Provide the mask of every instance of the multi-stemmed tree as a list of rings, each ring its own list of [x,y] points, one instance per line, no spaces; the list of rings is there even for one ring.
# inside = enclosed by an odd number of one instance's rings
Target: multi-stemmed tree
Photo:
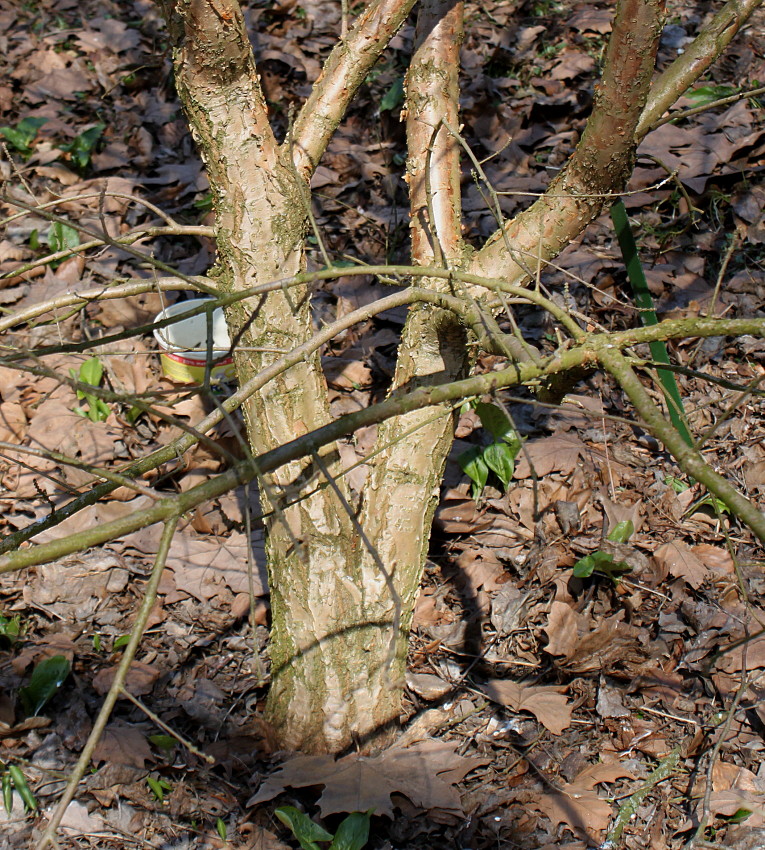
[[[150,522],[168,523],[160,558],[182,511],[236,483],[258,477],[268,533],[267,556],[272,616],[268,718],[282,747],[307,752],[340,752],[355,743],[365,747],[384,742],[395,730],[400,713],[407,639],[444,465],[452,443],[455,402],[503,387],[541,379],[581,365],[601,366],[616,376],[648,425],[693,476],[706,484],[765,539],[764,517],[714,473],[660,414],[620,351],[636,342],[691,334],[762,333],[762,323],[666,323],[640,331],[592,336],[530,283],[622,190],[632,170],[637,145],[680,95],[707,69],[759,4],[759,0],[730,0],[662,75],[653,74],[664,11],[661,0],[619,0],[591,114],[575,152],[545,193],[512,221],[502,223],[483,247],[468,245],[461,236],[460,157],[466,149],[459,131],[459,65],[464,13],[462,0],[420,0],[415,40],[406,80],[407,181],[411,206],[411,272],[387,271],[412,285],[367,313],[396,304],[410,304],[389,400],[333,424],[318,349],[327,336],[313,331],[310,306],[312,281],[341,274],[330,266],[320,273],[304,274],[310,218],[310,179],[356,93],[387,44],[412,11],[415,0],[374,0],[353,20],[330,53],[306,103],[293,116],[285,138],[279,142],[270,121],[242,11],[237,0],[160,0],[171,41],[177,90],[208,172],[214,205],[217,260],[205,287],[223,296],[241,389],[231,404],[241,401],[252,458],[212,482],[70,543],[40,545],[0,556],[4,572],[54,557]],[[567,340],[554,354],[543,356],[516,334],[501,334],[494,318],[510,297],[548,308]],[[333,440],[371,422],[381,423],[360,502],[352,500]],[[488,375],[469,377],[474,341],[508,357],[508,368]],[[117,485],[106,482],[95,495]]]

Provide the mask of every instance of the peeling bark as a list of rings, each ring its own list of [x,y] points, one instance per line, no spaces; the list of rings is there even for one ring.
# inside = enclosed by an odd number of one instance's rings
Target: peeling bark
[[[272,685],[266,710],[281,748],[337,753],[355,743],[366,748],[388,740],[398,723],[408,634],[445,460],[452,443],[453,419],[449,393],[434,391],[426,401],[397,409],[398,415],[381,425],[358,520],[349,508],[334,444],[321,445],[316,456],[299,459],[294,440],[329,423],[328,393],[318,356],[315,352],[265,384],[246,403],[244,411],[252,453],[287,461],[263,478],[263,505],[268,511],[268,565],[272,604]],[[373,0],[332,52],[286,143],[278,145],[270,125],[253,55],[237,0],[161,0],[171,33],[178,90],[208,170],[214,202],[218,251],[217,284],[228,293],[295,274],[303,268],[308,181],[357,89],[415,0]],[[545,195],[493,237],[469,262],[460,234],[460,175],[457,143],[446,126],[458,127],[458,74],[463,8],[456,0],[423,0],[418,20],[415,53],[407,77],[407,139],[414,264],[468,270],[511,283],[529,278],[595,218],[610,194],[621,190],[632,168],[639,121],[650,86],[663,11],[661,0],[620,0],[594,108],[576,152]],[[272,364],[280,353],[305,344],[312,334],[308,288],[303,286],[252,298],[226,309],[242,383]],[[453,312],[424,303],[411,309],[402,339],[393,387],[394,395],[464,377],[468,366],[467,336]],[[464,294],[464,283],[432,276],[422,284],[441,293]],[[333,485],[319,487],[326,471]],[[290,497],[311,493],[289,507]],[[737,8],[753,0],[730,0]]]

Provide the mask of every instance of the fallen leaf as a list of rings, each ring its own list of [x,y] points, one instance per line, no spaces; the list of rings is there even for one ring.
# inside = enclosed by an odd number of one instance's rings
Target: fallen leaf
[[[89,813],[85,804],[73,800],[67,807],[59,827],[69,835],[74,836],[89,835],[107,831],[106,825],[103,819],[97,815]]]
[[[532,466],[537,476],[542,477],[554,471],[567,474],[573,471],[583,453],[587,452],[587,447],[578,437],[566,434],[555,434],[549,437],[529,441],[525,443],[517,459],[514,475],[515,479],[524,479],[532,476]]]
[[[132,661],[125,682],[125,689],[135,696],[141,696],[150,693],[160,675],[160,671],[152,665],[137,661]],[[101,695],[107,694],[114,680],[118,665],[114,665],[99,671],[93,679],[92,685],[95,691]]]
[[[114,723],[107,726],[92,755],[92,760],[95,765],[103,763],[110,765],[125,765],[143,769],[145,761],[153,759],[151,750],[144,734],[137,728],[119,723]]]
[[[527,687],[511,680],[503,679],[493,679],[480,689],[493,701],[508,707],[515,711],[526,711],[531,713],[548,729],[556,736],[571,725],[572,706],[558,687],[550,686]]]
[[[707,571],[704,565],[697,555],[683,542],[679,540],[671,540],[657,548],[653,553],[653,557],[660,569],[665,569],[676,578],[682,578],[695,589],[699,588],[703,583],[706,577]]]
[[[547,652],[552,655],[563,656],[563,662],[572,669],[582,672],[600,669],[605,672],[613,667],[620,667],[629,661],[631,647],[647,637],[645,630],[623,622],[626,613],[621,609],[611,616],[593,619],[590,615],[580,614],[564,602],[554,601],[551,606],[548,622],[544,629],[548,636]]]
[[[562,60],[554,67],[550,73],[550,78],[556,80],[568,80],[573,79],[580,74],[587,74],[594,70],[596,66],[596,62],[594,58],[588,54],[575,51],[568,51],[563,56]]]
[[[421,673],[406,673],[406,685],[413,692],[419,696],[427,700],[432,700],[440,698],[453,689],[453,685],[435,674]]]
[[[375,814],[393,817],[391,794],[403,794],[414,805],[422,809],[437,809],[459,816],[463,813],[460,796],[453,784],[461,780],[470,770],[487,763],[490,759],[462,757],[455,753],[459,742],[431,740],[416,743],[404,749],[393,747],[374,757],[350,755],[336,761],[332,756],[297,756],[265,780],[256,794],[247,801],[248,807],[274,798],[287,787],[325,786],[318,803],[323,817],[336,813],[374,810]]]
[[[563,783],[557,788],[539,795],[531,804],[549,818],[554,825],[565,824],[571,829],[575,836],[597,841],[597,834],[608,827],[612,814],[612,805],[592,790],[598,783],[610,783],[621,777],[635,778],[631,772],[617,763],[604,763],[587,766],[572,783]]]

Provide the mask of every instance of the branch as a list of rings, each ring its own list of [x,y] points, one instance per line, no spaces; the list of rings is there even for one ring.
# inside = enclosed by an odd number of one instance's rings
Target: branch
[[[156,600],[157,591],[179,518],[171,515],[166,521],[152,571],[128,643],[115,673],[114,678],[83,749],[47,826],[36,846],[36,850],[42,850],[49,845],[56,847],[55,836],[68,806],[74,798],[78,784],[88,769],[94,751],[105,729],[114,706],[122,691],[132,662],[134,658]]]
[[[704,72],[721,54],[753,13],[761,4],[763,0],[729,0],[701,31],[690,45],[686,46],[683,53],[660,75],[652,86],[635,132],[636,139],[641,140],[666,111]]]
[[[469,270],[492,277],[502,277],[515,284],[528,276],[527,265],[507,253],[506,242],[512,245],[514,250],[537,258],[534,267],[555,256],[599,214],[605,199],[622,189],[633,168],[635,145],[635,130],[648,94],[660,32],[663,6],[660,0],[620,0],[606,54],[602,80],[596,91],[594,107],[577,149],[562,172],[551,184],[546,194],[494,235],[474,257]]]
[[[646,132],[650,132],[667,123],[679,121],[689,117],[746,99],[755,98],[761,95],[765,94],[765,86],[758,86],[760,87],[740,91],[735,94],[708,102],[698,106],[680,110],[667,114],[650,126]],[[646,191],[644,188],[637,191]]]
[[[597,358],[605,370],[615,378],[630,399],[651,433],[665,445],[684,472],[701,483],[718,498],[741,520],[748,525],[759,539],[765,543],[765,515],[707,464],[698,450],[688,445],[679,433],[664,417],[623,355],[613,345],[596,345]]]
[[[435,259],[437,265],[452,266],[459,263],[462,254],[459,144],[449,131],[448,126],[458,126],[459,70],[459,51],[463,36],[463,2],[450,0],[422,0],[417,21],[415,50],[406,79],[407,117],[406,125],[408,156],[407,171],[410,199],[412,243],[412,259],[415,264],[430,264]]]
[[[123,298],[157,291],[198,290],[196,282],[192,283],[175,277],[156,279],[146,279],[124,284],[107,285],[77,293],[65,294],[49,300],[38,303],[0,318],[0,333],[30,321],[48,312],[70,307],[79,309],[95,302]],[[95,340],[94,345],[104,345],[104,338]],[[199,281],[203,286],[208,279],[200,276]],[[141,331],[134,328],[135,334]]]
[[[411,288],[355,310],[318,332],[308,342],[285,355],[263,370],[223,402],[205,418],[193,426],[173,422],[183,427],[185,433],[168,445],[120,470],[118,474],[129,479],[137,478],[165,463],[176,459],[199,441],[201,437],[264,385],[320,348],[342,331],[379,313],[420,300],[427,300],[446,309],[452,309],[459,313],[472,313],[472,308],[467,308],[455,298],[439,293]],[[96,486],[47,516],[5,537],[0,540],[0,553],[18,548],[21,544],[105,497],[121,484],[108,482]],[[476,332],[481,332],[479,315],[469,315],[469,321],[477,325]],[[98,388],[100,397],[115,400],[108,391]],[[349,270],[336,270],[337,275]],[[95,388],[87,388],[95,394]]]
[[[396,395],[376,405],[341,417],[326,425],[255,458],[238,462],[234,467],[184,493],[163,499],[154,506],[95,528],[47,543],[6,553],[0,557],[0,574],[51,561],[109,541],[147,526],[193,510],[199,505],[255,478],[317,451],[322,447],[367,426],[423,408],[495,392],[500,389],[542,380],[556,374],[600,361],[610,371],[616,361],[610,356],[618,357],[617,368],[622,360],[618,348],[627,344],[625,334],[631,334],[630,345],[650,341],[666,325],[667,338],[677,334],[678,322],[668,322],[615,335],[599,334],[588,338],[586,344],[557,352],[540,367],[527,363],[515,364],[502,370],[449,383],[419,388],[405,395]],[[686,462],[692,450],[676,435],[665,440],[662,425],[672,430],[657,411],[659,420],[656,436],[663,441],[688,473],[699,480],[727,504],[731,493],[738,508],[745,502],[742,515],[758,536],[765,542],[765,517],[743,498],[720,476],[711,471],[714,488],[703,477],[706,465],[703,460]],[[693,335],[701,337],[750,334],[765,337],[765,319],[707,319],[700,322]],[[626,393],[645,391],[635,375],[634,382],[626,381]],[[646,424],[653,429],[655,419],[649,411]]]
[[[193,284],[195,288],[212,295],[217,295],[219,290],[201,282],[207,278],[188,276],[152,256],[141,252],[134,248],[128,243],[123,243],[104,232],[73,222],[66,218],[50,212],[40,206],[31,205],[6,195],[0,195],[0,201],[10,204],[37,215],[53,223],[58,223],[72,228],[97,240],[99,246],[106,245],[116,248],[149,265],[167,274],[172,275]],[[71,250],[60,253],[65,257],[75,252]],[[12,273],[18,275],[18,269]],[[54,258],[48,256],[49,261]]]
[[[300,174],[307,180],[316,168],[334,132],[360,86],[386,46],[409,14],[416,0],[373,0],[357,20],[349,35],[338,43],[329,55],[308,99],[298,113],[292,136],[294,162]]]

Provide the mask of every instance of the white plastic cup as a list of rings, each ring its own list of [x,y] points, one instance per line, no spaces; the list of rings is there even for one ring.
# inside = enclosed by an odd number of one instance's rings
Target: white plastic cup
[[[202,313],[153,331],[160,349],[160,357],[163,374],[172,380],[184,383],[203,383],[208,359],[213,361],[210,376],[211,382],[230,381],[235,380],[235,367],[229,352],[231,345],[222,308],[218,307],[212,312],[213,338],[213,351],[207,352],[207,313]],[[214,299],[202,298],[179,302],[167,307],[156,316],[155,321],[171,318],[192,310]]]

